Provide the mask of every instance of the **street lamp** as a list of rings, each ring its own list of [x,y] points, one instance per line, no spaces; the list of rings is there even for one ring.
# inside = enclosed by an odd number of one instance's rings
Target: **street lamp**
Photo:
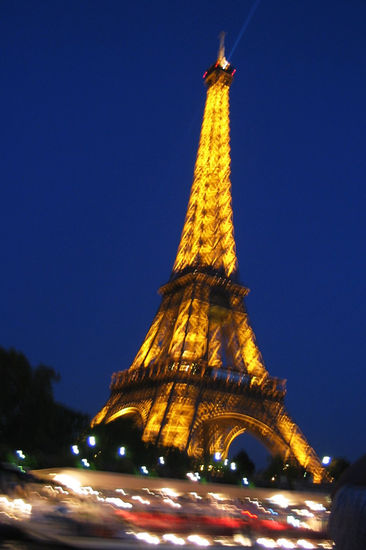
[[[96,445],[96,441],[95,436],[92,435],[88,437],[87,441],[89,446],[94,447]]]

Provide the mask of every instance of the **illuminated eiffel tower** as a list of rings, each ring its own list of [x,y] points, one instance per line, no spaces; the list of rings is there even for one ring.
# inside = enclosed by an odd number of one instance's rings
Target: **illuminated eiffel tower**
[[[112,374],[110,399],[93,420],[93,424],[112,422],[120,416],[133,414],[143,430],[143,439],[147,442],[177,447],[198,458],[206,452],[219,453],[225,458],[231,443],[239,435],[246,431],[261,441],[273,455],[279,454],[287,461],[298,463],[309,471],[317,483],[324,477],[324,471],[317,456],[284,407],[285,381],[269,376],[249,322],[243,299],[249,291],[237,281],[238,266],[235,246],[232,216],[230,170],[229,121],[229,90],[235,70],[225,57],[221,41],[217,62],[204,73],[207,95],[193,180],[185,222],[172,273],[169,282],[160,288],[161,304],[142,345],[129,369]]]

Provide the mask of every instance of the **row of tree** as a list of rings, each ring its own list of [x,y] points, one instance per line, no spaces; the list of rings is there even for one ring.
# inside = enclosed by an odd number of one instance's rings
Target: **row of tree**
[[[7,350],[0,348],[0,460],[8,461],[16,449],[21,449],[26,453],[28,465],[35,467],[55,466],[59,460],[65,461],[69,454],[70,442],[79,437],[82,432],[86,430],[89,425],[89,419],[88,415],[73,410],[55,401],[53,391],[53,384],[61,378],[53,368],[43,365],[32,368],[25,356],[13,349]]]
[[[53,384],[60,380],[60,376],[53,368],[41,364],[34,369],[23,354],[12,349],[6,350],[0,347],[0,461],[10,461],[18,448],[24,451],[26,458],[25,462],[28,467],[45,467],[75,465],[82,465],[97,469],[141,474],[142,466],[152,475],[186,478],[187,472],[198,472],[200,476],[208,481],[217,481],[233,483],[241,482],[244,478],[253,479],[255,466],[245,451],[240,451],[232,460],[235,464],[235,469],[223,461],[216,461],[208,455],[198,461],[174,448],[166,448],[145,444],[142,440],[142,432],[131,419],[123,417],[107,425],[99,425],[90,430],[90,418],[86,414],[73,410],[55,401],[53,391]],[[280,457],[273,457],[265,470],[261,474],[260,479],[266,484],[287,483],[290,488],[295,480],[303,480],[307,473],[301,468],[292,464],[285,464]],[[328,468],[331,476],[336,480],[349,463],[343,459],[335,459]],[[77,454],[72,455],[70,450],[72,444],[77,444]],[[89,435],[94,437],[94,445],[90,444]]]

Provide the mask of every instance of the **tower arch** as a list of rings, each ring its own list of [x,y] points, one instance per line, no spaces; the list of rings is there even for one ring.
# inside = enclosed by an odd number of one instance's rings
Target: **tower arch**
[[[125,418],[133,419],[135,423],[138,428],[143,429],[144,425],[144,419],[140,407],[136,406],[127,406],[123,407],[116,412],[109,416],[105,422],[107,424],[114,422],[118,419]]]
[[[291,451],[290,447],[277,431],[273,424],[244,413],[234,412],[224,412],[203,420],[197,424],[192,434],[192,442],[190,448],[191,455],[199,456],[208,451],[211,456],[219,452],[223,459],[227,458],[230,446],[235,439],[240,435],[247,432],[261,442],[271,455],[279,455],[285,460],[291,455]]]

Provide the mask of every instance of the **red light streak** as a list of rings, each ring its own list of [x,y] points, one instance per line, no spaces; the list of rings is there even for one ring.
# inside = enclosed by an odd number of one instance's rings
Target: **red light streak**
[[[248,510],[243,510],[240,512],[244,515],[246,515],[252,519],[257,519],[258,517],[257,515],[252,513]]]

